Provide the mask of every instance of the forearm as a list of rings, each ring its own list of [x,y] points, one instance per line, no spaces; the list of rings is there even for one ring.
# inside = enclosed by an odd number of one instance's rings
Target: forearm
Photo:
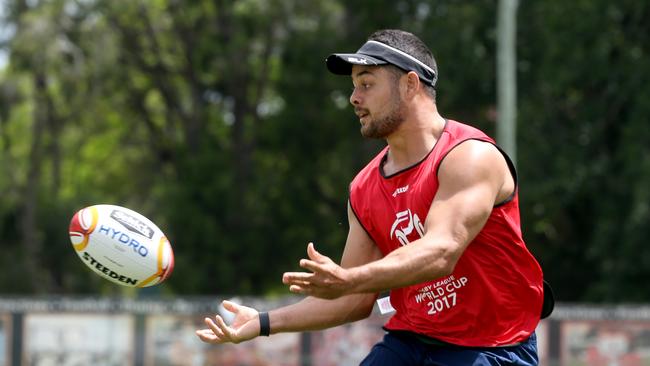
[[[419,240],[405,246],[401,247],[379,260],[350,269],[352,281],[351,293],[378,293],[390,289],[403,287],[431,280],[449,275],[452,271],[458,258],[454,249],[455,243],[424,243]]]
[[[374,294],[365,293],[345,296],[332,300],[319,299],[312,297],[308,297],[297,303],[273,310],[269,312],[271,333],[312,331],[324,329],[363,319],[369,316],[377,296]]]

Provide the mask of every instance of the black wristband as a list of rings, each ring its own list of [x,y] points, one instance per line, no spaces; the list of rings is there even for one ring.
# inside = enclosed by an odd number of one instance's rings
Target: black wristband
[[[260,332],[260,336],[269,336],[270,334],[270,321],[268,312],[259,312]]]

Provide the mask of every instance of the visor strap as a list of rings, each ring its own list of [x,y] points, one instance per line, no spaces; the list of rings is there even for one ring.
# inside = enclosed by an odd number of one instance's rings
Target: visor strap
[[[399,54],[402,56],[406,57],[412,61],[415,62],[422,67],[435,75],[436,74],[434,70],[433,69],[416,58],[398,49],[377,41],[369,40],[371,41],[367,41],[367,43],[372,43],[381,46]]]

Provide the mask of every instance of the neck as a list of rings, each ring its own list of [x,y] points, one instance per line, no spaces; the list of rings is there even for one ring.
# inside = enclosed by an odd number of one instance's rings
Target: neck
[[[404,169],[415,164],[420,161],[432,150],[439,138],[445,126],[445,120],[438,112],[434,103],[424,108],[412,108],[410,113],[397,131],[386,138],[387,142],[389,146],[389,150],[386,162],[384,166],[384,173],[388,175]]]

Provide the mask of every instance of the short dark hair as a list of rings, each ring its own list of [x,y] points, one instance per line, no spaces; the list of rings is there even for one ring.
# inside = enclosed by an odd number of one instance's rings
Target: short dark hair
[[[369,36],[368,40],[376,41],[398,49],[410,55],[430,67],[435,71],[436,77],[438,74],[437,65],[432,53],[423,41],[413,34],[406,31],[394,29],[385,29],[376,31]],[[434,102],[436,101],[436,91],[434,87],[423,83],[425,89]]]

